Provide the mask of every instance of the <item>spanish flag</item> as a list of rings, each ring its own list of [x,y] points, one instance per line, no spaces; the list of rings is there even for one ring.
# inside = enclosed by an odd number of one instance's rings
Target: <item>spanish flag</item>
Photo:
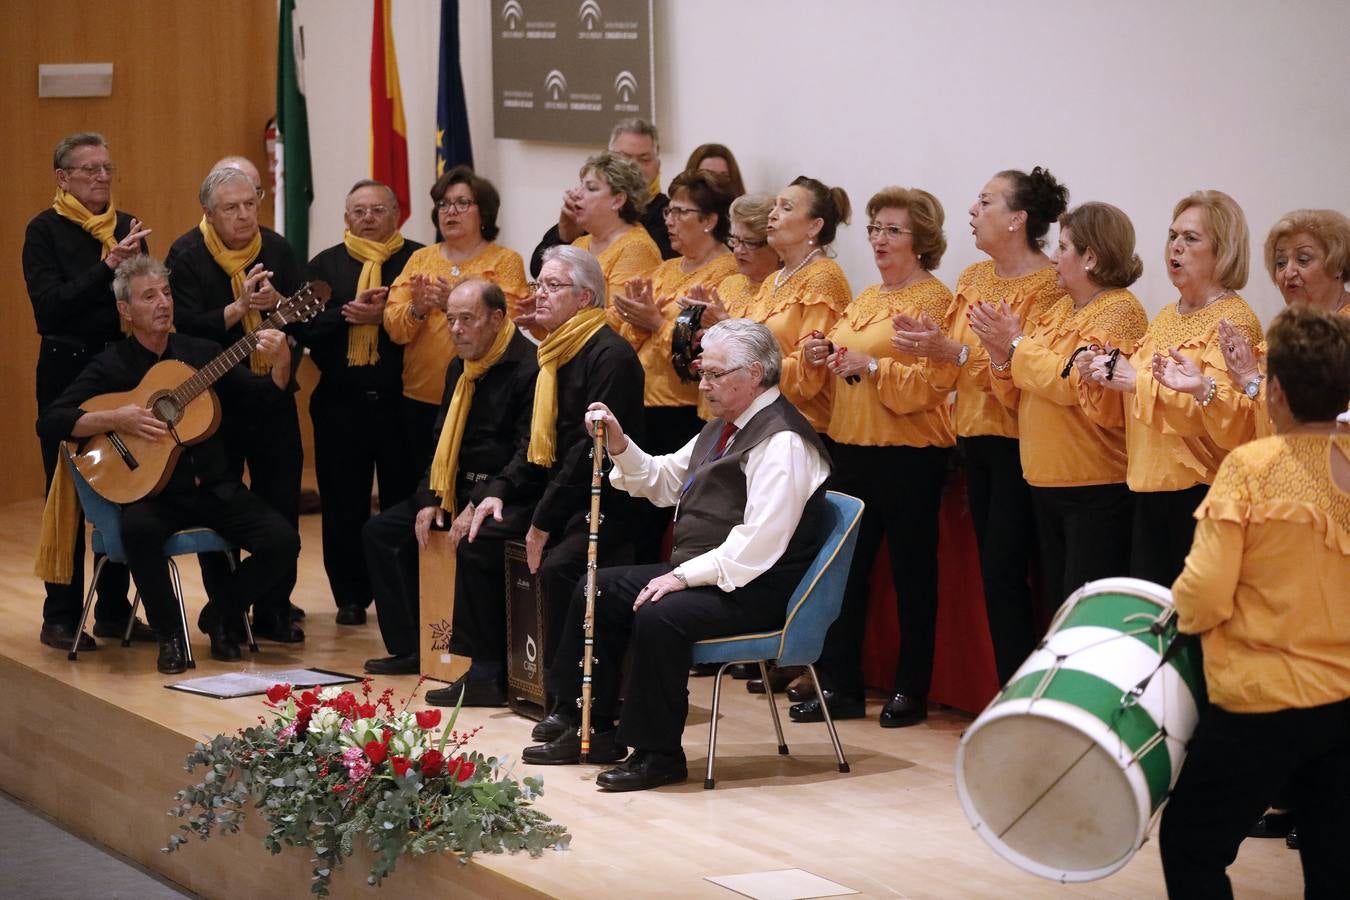
[[[371,177],[388,185],[394,191],[400,206],[399,226],[408,218],[410,206],[407,145],[407,129],[401,95],[397,61],[390,19],[391,0],[374,0],[371,63]]]

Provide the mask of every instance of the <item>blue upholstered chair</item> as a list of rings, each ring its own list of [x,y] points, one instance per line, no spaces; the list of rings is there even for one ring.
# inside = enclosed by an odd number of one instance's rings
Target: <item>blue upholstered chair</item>
[[[856,542],[858,527],[864,505],[860,499],[830,490],[827,494],[829,509],[829,536],[788,601],[785,622],[782,628],[774,631],[714,638],[698,642],[693,647],[693,663],[721,663],[714,684],[705,790],[714,788],[713,774],[722,676],[728,665],[749,662],[759,663],[781,755],[788,753],[765,662],[773,661],[782,666],[807,666],[818,696],[821,690],[814,664],[820,655],[827,631],[839,614]],[[827,706],[821,705],[841,774],[850,771]]]
[[[80,505],[86,518],[94,527],[91,543],[94,553],[103,555],[96,564],[83,607],[77,635],[83,632],[93,605],[95,591],[103,565],[109,561],[125,565],[127,560],[121,532],[122,508],[98,494],[76,468],[68,446],[62,444],[62,455],[73,477]],[[224,552],[233,571],[235,548],[215,531],[204,527],[178,531],[166,539],[163,552],[168,565],[182,623],[187,667],[195,668],[191,647],[189,626],[183,595],[181,580],[174,557],[212,552]],[[121,646],[129,646],[131,630],[141,599],[137,589]],[[258,649],[246,612],[243,617],[248,647],[255,653]],[[76,661],[78,641],[74,641],[68,654],[68,660]]]

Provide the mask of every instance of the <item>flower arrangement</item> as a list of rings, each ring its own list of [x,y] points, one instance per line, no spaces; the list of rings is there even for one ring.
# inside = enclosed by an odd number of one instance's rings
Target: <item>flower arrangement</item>
[[[452,852],[465,863],[477,852],[526,851],[537,858],[547,846],[565,850],[571,835],[531,805],[542,792],[542,781],[528,776],[519,783],[503,771],[498,759],[464,750],[479,728],[463,733],[454,730],[458,706],[442,729],[440,709],[410,711],[411,696],[397,709],[388,688],[373,700],[370,681],[361,683],[361,696],[333,687],[295,694],[290,685],[273,685],[264,704],[276,715],[270,723],[260,715],[258,725],[196,745],[185,761],[186,772],[205,767],[203,780],[178,792],[170,814],[188,820],[178,829],[206,840],[217,826],[224,833],[238,832],[249,800],[271,826],[263,845],[275,855],[286,845],[309,847],[313,854],[313,893],[326,897],[332,874],[362,837],[376,856],[367,881],[378,886],[404,854]],[[175,832],[163,852],[173,852],[189,838]]]

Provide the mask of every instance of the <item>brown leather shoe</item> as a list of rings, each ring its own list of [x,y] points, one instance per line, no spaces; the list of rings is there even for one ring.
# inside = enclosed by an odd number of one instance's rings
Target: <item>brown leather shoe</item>
[[[787,687],[786,694],[789,699],[795,702],[803,702],[813,699],[816,694],[815,687],[809,672],[803,672]]]
[[[776,694],[781,694],[794,680],[801,670],[797,667],[778,667],[770,665],[768,668],[771,687]],[[747,692],[754,694],[764,694],[764,681],[760,678],[753,678],[746,683]]]

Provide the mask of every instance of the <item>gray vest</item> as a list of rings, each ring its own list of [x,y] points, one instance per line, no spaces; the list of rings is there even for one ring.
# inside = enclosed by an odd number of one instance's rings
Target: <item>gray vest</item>
[[[680,502],[673,533],[672,564],[677,565],[721,545],[733,528],[743,523],[747,496],[747,485],[741,458],[757,445],[783,430],[794,431],[829,464],[828,453],[811,425],[792,404],[781,396],[761,410],[736,434],[730,448],[718,459],[706,462],[724,427],[724,420],[718,417],[707,423],[695,441],[691,457],[693,481]],[[823,484],[808,500],[800,522],[778,564],[808,561],[814,556],[824,538],[825,489]]]

